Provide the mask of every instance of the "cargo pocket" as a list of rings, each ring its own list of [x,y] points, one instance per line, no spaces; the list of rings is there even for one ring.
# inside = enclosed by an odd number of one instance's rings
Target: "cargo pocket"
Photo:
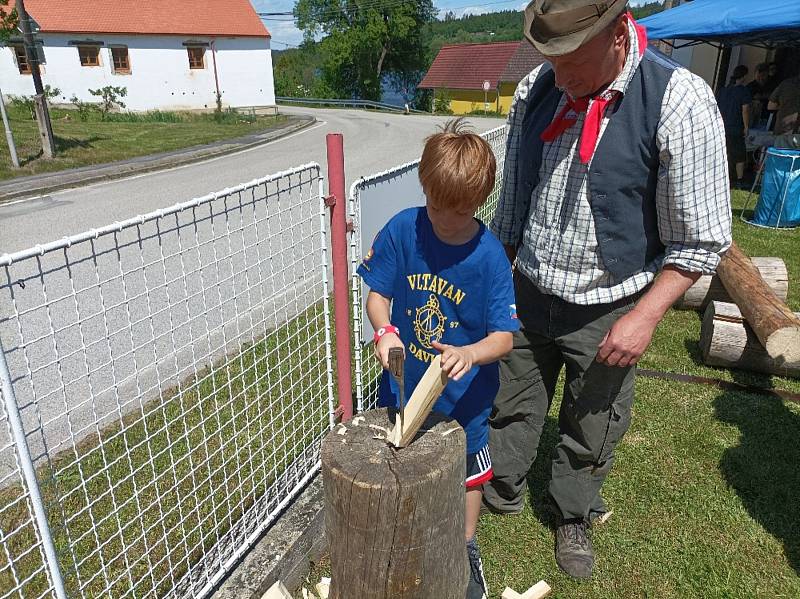
[[[617,444],[627,431],[630,425],[631,419],[631,413],[630,406],[615,400],[611,405],[609,410],[607,426],[605,436],[596,460],[596,467],[600,468],[612,457],[615,448]]]

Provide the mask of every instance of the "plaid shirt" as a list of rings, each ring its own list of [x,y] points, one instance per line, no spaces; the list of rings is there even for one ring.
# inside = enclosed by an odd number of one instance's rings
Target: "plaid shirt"
[[[665,253],[646,266],[643,271],[624,280],[618,280],[604,267],[596,237],[587,184],[589,165],[582,164],[578,155],[578,145],[585,115],[580,114],[576,123],[553,142],[544,142],[539,183],[532,193],[530,215],[524,226],[513,217],[516,199],[516,163],[527,97],[537,77],[551,67],[546,62],[519,82],[508,118],[508,133],[502,189],[491,228],[503,244],[515,245],[522,238],[515,265],[543,291],[573,303],[587,305],[612,302],[636,293],[652,282],[660,269],[669,264],[686,271],[710,273],[716,269],[721,255],[731,244],[731,210],[723,124],[712,92],[703,80],[682,68],[675,70],[665,90],[657,132],[657,145],[660,155],[660,169],[656,192],[658,227]],[[623,95],[640,63],[636,32],[629,24],[629,48],[624,68],[608,89]],[[606,116],[601,123],[600,137],[604,133],[608,120]],[[563,94],[555,113],[560,111],[566,100]]]

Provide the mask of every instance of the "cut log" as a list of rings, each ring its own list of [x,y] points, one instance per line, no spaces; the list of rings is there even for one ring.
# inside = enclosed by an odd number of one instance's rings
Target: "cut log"
[[[709,365],[735,368],[784,376],[800,377],[800,363],[780,363],[769,356],[751,328],[745,321],[739,308],[734,304],[722,302],[712,302],[706,309],[701,327],[700,344],[704,363]]]
[[[386,437],[392,424],[386,408],[365,412],[357,423],[339,424],[323,441],[321,458],[325,497],[326,532],[330,548],[331,574],[330,599],[464,599],[468,579],[468,563],[464,533],[466,448],[464,430],[453,420],[435,412],[425,421],[421,435],[405,448],[399,451],[388,443]]]
[[[413,440],[420,427],[427,417],[436,401],[440,396],[447,383],[447,377],[443,372],[441,366],[441,355],[436,355],[415,389],[405,408],[402,420],[398,417],[389,439],[394,446],[400,448],[404,447]]]
[[[675,304],[676,308],[683,309],[705,310],[708,304],[714,301],[731,302],[733,301],[720,280],[719,275],[703,275],[695,282]],[[772,289],[780,300],[785,302],[788,295],[788,272],[784,261],[777,257],[754,257],[750,259],[761,275],[766,284]]]
[[[767,285],[761,277],[758,270],[734,242],[721,260],[717,271],[724,286],[770,356],[781,364],[786,363],[791,364],[800,361],[800,321]]]

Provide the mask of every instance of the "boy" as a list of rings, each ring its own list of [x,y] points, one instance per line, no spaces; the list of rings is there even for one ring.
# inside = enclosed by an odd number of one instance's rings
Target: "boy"
[[[366,310],[375,332],[375,352],[385,370],[388,366],[388,352],[393,347],[405,348],[405,388],[414,389],[436,353],[442,353],[442,367],[451,380],[433,408],[456,419],[466,431],[467,453],[465,534],[471,574],[466,599],[481,599],[487,592],[475,535],[482,495],[482,485],[493,476],[488,449],[488,417],[499,385],[498,360],[512,349],[512,332],[518,330],[511,267],[501,244],[474,216],[494,187],[496,164],[489,144],[479,136],[465,131],[460,119],[448,123],[443,130],[427,139],[419,167],[419,176],[426,199],[426,207],[406,209],[393,217],[376,238],[372,249],[357,270],[370,288]],[[379,391],[379,406],[398,406],[397,387],[391,376],[384,372]]]

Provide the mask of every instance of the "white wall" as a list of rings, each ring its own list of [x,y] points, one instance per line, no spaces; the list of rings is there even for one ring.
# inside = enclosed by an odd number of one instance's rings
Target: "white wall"
[[[717,67],[718,55],[718,48],[709,44],[700,44],[673,50],[671,58],[704,79],[712,88]],[[727,84],[735,67],[741,63],[749,67],[749,73],[744,81],[748,82],[753,79],[755,74],[755,68],[758,63],[770,61],[770,54],[766,49],[750,46],[732,46],[728,70],[724,77],[724,83]],[[674,40],[678,43],[683,43],[688,40]]]
[[[215,85],[212,52],[210,47],[205,48],[205,69],[190,69],[185,42],[190,40],[210,43],[212,38],[200,37],[107,35],[41,34],[47,64],[43,66],[43,82],[61,90],[61,96],[53,101],[67,103],[73,94],[86,101],[98,101],[87,91],[109,85],[127,87],[126,109],[135,111],[155,109],[213,109],[215,105]],[[272,64],[269,38],[234,37],[230,38],[215,38],[216,58],[220,89],[224,106],[266,106],[275,104]],[[31,75],[19,75],[12,48],[0,48],[0,79],[4,95],[32,95],[34,91]],[[106,42],[100,50],[100,67],[81,66],[76,46],[69,41],[89,40]],[[113,74],[110,45],[127,45],[131,74]]]

